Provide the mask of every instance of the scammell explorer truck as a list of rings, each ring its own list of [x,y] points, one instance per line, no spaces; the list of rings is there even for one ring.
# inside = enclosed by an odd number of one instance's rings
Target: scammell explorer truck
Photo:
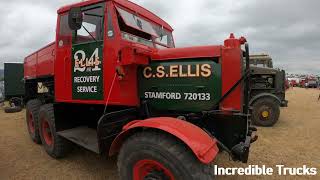
[[[258,54],[254,55],[250,55],[251,74],[250,81],[250,99],[249,104],[252,108],[252,120],[253,124],[260,126],[269,127],[274,125],[278,122],[280,114],[280,107],[288,107],[288,102],[285,97],[286,87],[286,75],[285,71],[273,68],[273,60],[269,55],[265,54]]]
[[[118,156],[119,179],[127,180],[156,179],[207,180],[212,179],[214,169],[211,165],[219,151],[226,151],[233,160],[246,163],[249,155],[250,144],[257,140],[256,128],[251,125],[249,110],[249,47],[244,37],[237,39],[233,34],[221,45],[180,48],[176,48],[172,34],[173,30],[170,25],[149,11],[129,1],[123,0],[90,0],[62,7],[58,11],[56,41],[25,58],[24,65],[24,74],[27,103],[26,112],[26,121],[31,138],[36,143],[42,144],[46,152],[54,158],[62,158],[69,152],[72,145],[76,144],[100,155]],[[243,54],[247,63],[244,63]]]

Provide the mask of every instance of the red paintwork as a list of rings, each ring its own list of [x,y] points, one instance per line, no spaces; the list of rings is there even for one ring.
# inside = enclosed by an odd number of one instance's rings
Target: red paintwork
[[[111,156],[118,152],[122,144],[125,140],[131,133],[140,128],[145,128],[158,129],[168,133],[176,137],[186,144],[192,151],[201,162],[205,164],[209,164],[216,156],[219,150],[218,151],[217,143],[215,139],[211,137],[200,128],[188,122],[173,118],[167,117],[159,117],[157,118],[153,118],[141,121],[135,121],[130,123],[123,127],[123,131],[117,137],[112,144],[109,153]]]
[[[52,43],[25,58],[24,63],[24,75],[25,79],[36,78],[46,76],[50,76],[54,75],[54,69],[55,49],[55,43]]]
[[[158,60],[183,59],[187,58],[208,57],[218,57],[222,66],[222,95],[226,93],[241,77],[242,73],[242,53],[240,47],[245,41],[245,38],[235,39],[233,34],[225,42],[224,46],[208,46],[164,49],[160,50],[139,44],[123,40],[121,37],[121,33],[119,28],[115,6],[120,6],[123,8],[136,12],[144,17],[161,25],[168,24],[153,14],[141,7],[130,2],[122,0],[111,0],[106,2],[106,7],[110,12],[114,29],[114,37],[112,39],[105,37],[103,53],[104,61],[104,100],[99,101],[85,100],[76,101],[72,99],[71,58],[71,35],[60,36],[58,30],[56,37],[57,41],[29,56],[25,60],[25,77],[26,79],[44,76],[54,76],[55,80],[55,102],[61,102],[72,103],[95,104],[121,105],[132,106],[139,106],[138,89],[138,84],[136,76],[138,65],[145,65],[149,63],[149,59]],[[240,86],[221,103],[221,109],[228,110],[241,110],[242,104],[242,89]],[[58,11],[61,15],[71,7],[87,5],[100,2],[100,0],[91,0],[63,7]],[[122,77],[117,77],[115,83],[113,80],[116,75],[116,69],[121,70]],[[65,41],[64,46],[59,47],[57,43],[61,40]],[[105,18],[105,29],[107,29],[107,22],[108,18]],[[58,18],[57,29],[59,29],[60,19]],[[170,26],[166,25],[167,28],[173,30]]]
[[[55,81],[55,102],[93,104],[101,104],[131,106],[140,106],[138,95],[138,83],[136,78],[138,66],[148,64],[150,59],[157,60],[163,60],[206,57],[218,57],[222,66],[222,94],[226,93],[241,77],[242,73],[242,53],[240,47],[245,41],[245,38],[235,39],[233,34],[230,39],[226,40],[224,46],[212,46],[192,47],[160,50],[139,44],[127,41],[122,39],[117,18],[116,5],[135,12],[147,19],[172,30],[169,25],[159,18],[145,9],[128,1],[122,0],[109,0],[106,4],[106,9],[110,10],[114,32],[114,38],[104,38],[103,60],[104,72],[104,100],[86,100],[76,101],[72,99],[71,50],[71,35],[59,36],[58,30],[56,36],[56,43],[48,46],[25,58],[25,79],[34,78],[46,75],[54,75]],[[242,87],[239,86],[230,96],[221,103],[221,109],[228,110],[241,110],[242,104]],[[91,0],[63,7],[58,11],[59,17],[72,7],[82,6],[100,2],[100,0]],[[116,69],[121,70],[122,77],[116,76]],[[62,47],[57,46],[60,40],[66,41]],[[109,24],[107,22],[108,18],[105,18],[105,30]],[[60,18],[58,18],[57,25],[59,31]],[[115,76],[117,77],[115,82]]]
[[[151,57],[154,60],[164,60],[179,59],[198,58],[203,58],[220,57],[221,55],[221,50],[222,46],[201,46],[197,47],[189,47],[181,48],[163,49],[159,50],[154,53]]]
[[[146,179],[146,178],[148,174],[154,172],[152,171],[161,172],[166,176],[165,179],[170,180],[174,180],[174,178],[173,174],[168,168],[164,167],[161,163],[154,160],[144,159],[145,160],[141,160],[136,163],[133,168],[133,180],[141,180]]]
[[[35,132],[35,127],[34,120],[33,116],[31,112],[29,112],[28,115],[28,127],[31,134],[34,134]]]
[[[221,59],[222,67],[222,95],[226,94],[233,86],[237,81],[241,79],[243,71],[243,60],[241,59],[242,55],[241,44],[245,43],[246,42],[245,38],[241,37],[240,39],[236,39],[233,34],[231,34],[229,39],[225,40],[224,45],[222,49],[222,61]],[[242,110],[243,102],[243,87],[239,86],[220,104],[220,108],[227,111],[230,110],[235,110],[240,111]]]
[[[48,121],[45,119],[41,121],[42,134],[46,144],[49,146],[51,146],[53,143],[53,139],[50,128]]]
[[[147,10],[126,0],[107,0],[105,12],[106,16],[110,14],[114,32],[113,38],[104,37],[103,51],[104,83],[104,100],[72,100],[71,50],[72,46],[71,34],[60,36],[59,33],[60,16],[62,15],[72,7],[77,7],[102,2],[101,0],[91,0],[63,7],[58,12],[56,43],[53,43],[25,58],[25,79],[37,78],[43,76],[54,76],[55,98],[55,102],[75,103],[84,104],[99,104],[129,106],[140,107],[140,101],[138,95],[138,90],[137,73],[139,65],[145,65],[149,63],[153,60],[164,60],[194,58],[210,58],[214,57],[219,58],[219,62],[222,66],[222,96],[242,77],[242,67],[243,63],[240,45],[246,41],[245,38],[235,39],[233,34],[225,41],[224,45],[181,48],[160,50],[124,40],[122,39],[117,17],[115,6],[120,6],[123,8],[130,10],[155,23],[161,25],[168,30],[172,32],[172,27],[164,21]],[[140,121],[134,121],[124,126],[123,130],[112,143],[109,154],[112,155],[118,151],[125,140],[132,133],[143,128],[159,129],[175,136],[187,145],[201,162],[207,164],[213,160],[218,152],[217,142],[200,128],[188,122],[172,118],[159,117]],[[240,111],[242,107],[243,89],[240,85],[220,105],[221,110],[236,110]],[[52,135],[47,131],[48,125],[42,124],[44,134],[45,140],[47,144],[52,144]],[[104,30],[108,29],[108,18],[105,18],[105,25]],[[63,47],[57,46],[60,40],[64,40]],[[121,77],[117,75],[116,69],[121,71]]]
[[[298,84],[296,80],[291,80],[290,82],[291,86],[296,87]]]
[[[302,79],[304,80],[300,80],[299,86],[301,87],[305,87],[305,83],[307,82],[307,79]]]

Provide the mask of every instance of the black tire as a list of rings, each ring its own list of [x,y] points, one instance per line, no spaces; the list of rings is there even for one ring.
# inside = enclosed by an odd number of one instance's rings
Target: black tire
[[[126,140],[121,149],[118,158],[118,167],[120,178],[122,180],[126,180],[133,179],[133,170],[136,165],[140,162],[146,160],[150,160],[155,161],[160,164],[172,173],[174,179],[179,180],[211,180],[214,178],[213,173],[213,166],[204,164],[199,161],[195,156],[191,150],[173,136],[158,132],[142,132],[134,135]],[[153,177],[161,172],[157,171],[152,171],[155,173],[152,173]],[[169,179],[167,178],[163,177],[163,172],[162,174],[162,179]]]
[[[28,101],[28,102],[26,106],[26,118],[27,128],[30,136],[33,142],[34,142],[37,144],[41,144],[41,141],[39,133],[39,114],[40,108],[42,104],[40,100],[36,99],[35,99]],[[31,121],[33,121],[33,125],[32,123]]]
[[[280,113],[280,105],[277,101],[276,99],[270,98],[261,98],[254,102],[253,106],[252,119],[253,124],[258,125],[256,126],[270,127],[274,125],[278,121]],[[267,115],[265,115],[265,112],[267,112]]]
[[[52,157],[56,159],[62,158],[63,157],[70,151],[71,143],[57,134],[56,129],[55,121],[54,110],[53,104],[47,104],[40,107],[39,118],[40,126],[39,130],[42,143],[44,148],[48,154]]]
[[[22,111],[22,107],[18,106],[14,106],[16,107],[7,107],[4,109],[5,113],[14,113],[21,112]]]
[[[9,102],[10,105],[18,106],[23,107],[24,106],[23,99],[18,97],[14,97],[10,99]]]

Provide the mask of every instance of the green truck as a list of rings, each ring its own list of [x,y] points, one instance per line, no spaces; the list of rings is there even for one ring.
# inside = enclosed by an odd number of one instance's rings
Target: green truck
[[[24,72],[23,63],[4,63],[4,99],[10,101],[10,105],[14,104],[16,106],[22,106],[23,104],[23,100],[25,95],[24,76]]]
[[[283,70],[274,69],[272,59],[269,55],[263,54],[258,55],[250,55],[251,76],[251,80],[250,84],[251,88],[250,99],[250,104],[252,108],[252,120],[254,124],[265,127],[272,126],[278,121],[280,114],[280,107],[287,107],[288,102],[285,98],[285,90],[286,92],[285,83],[286,78],[285,75],[285,71]]]

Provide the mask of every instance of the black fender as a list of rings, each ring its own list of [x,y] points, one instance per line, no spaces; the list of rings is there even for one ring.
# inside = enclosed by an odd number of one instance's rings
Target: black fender
[[[281,99],[276,96],[276,95],[269,93],[261,93],[257,95],[250,99],[249,104],[251,107],[255,101],[261,98],[267,97],[275,99],[279,104],[280,106],[282,103]]]

